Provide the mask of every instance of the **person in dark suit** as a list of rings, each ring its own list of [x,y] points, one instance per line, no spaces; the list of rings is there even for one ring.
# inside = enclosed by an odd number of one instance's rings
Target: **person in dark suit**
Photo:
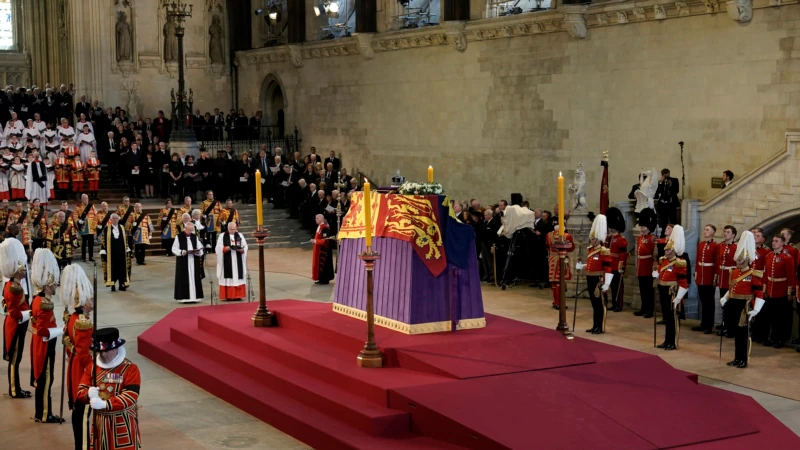
[[[341,162],[340,164],[340,159],[335,157],[335,151],[331,151],[329,157],[325,159],[325,165],[327,168],[327,164],[330,163],[333,165],[333,170],[338,172],[340,170]]]
[[[196,137],[199,140],[203,140],[203,131],[205,124],[205,117],[201,113],[199,109],[195,109],[195,113],[192,117],[192,127]]]
[[[137,144],[131,144],[130,151],[126,153],[125,158],[126,166],[127,170],[130,170],[129,179],[129,195],[133,198],[141,198],[142,170],[144,158],[143,152],[139,149]]]
[[[91,106],[86,100],[86,96],[84,95],[80,97],[80,101],[75,105],[75,116],[80,117],[82,113],[89,119],[91,111]]]
[[[249,203],[250,193],[252,190],[252,183],[253,175],[248,158],[247,154],[243,152],[241,160],[237,161],[235,167],[235,177],[238,187],[239,198],[242,204]]]
[[[254,117],[250,118],[249,123],[250,133],[250,139],[254,140],[259,139],[261,131],[262,121],[262,111],[257,111]]]
[[[75,122],[73,115],[73,97],[70,93],[66,85],[62,84],[58,93],[54,94],[55,100],[55,105],[57,108],[59,118],[66,118],[71,126]]]
[[[679,189],[679,180],[670,176],[670,170],[666,168],[661,171],[661,175],[658,182],[658,187],[655,195],[659,226],[662,231],[661,237],[664,237],[665,230],[667,224],[678,224],[677,210],[680,206],[680,201],[678,197]]]
[[[334,183],[338,181],[339,177],[338,172],[334,168],[333,163],[329,162],[326,165],[326,169],[324,173],[324,179],[329,187],[332,187]]]
[[[270,184],[272,175],[269,169],[270,165],[270,160],[266,151],[266,145],[262,143],[261,149],[257,156],[251,161],[251,172],[255,174],[255,170],[259,170],[264,181],[261,185],[262,199],[270,199]]]

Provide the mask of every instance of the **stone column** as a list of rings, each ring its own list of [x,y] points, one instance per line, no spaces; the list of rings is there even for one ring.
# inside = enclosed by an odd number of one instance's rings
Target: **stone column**
[[[355,0],[356,25],[355,30],[356,33],[373,33],[377,32],[377,15],[376,0]]]
[[[106,96],[106,80],[105,73],[110,67],[111,62],[104,59],[102,49],[104,39],[114,46],[115,35],[102,32],[110,30],[109,23],[114,23],[116,19],[113,13],[113,3],[100,0],[83,0],[78,2],[71,2],[69,17],[72,30],[76,30],[72,39],[70,56],[73,62],[73,70],[72,81],[75,85],[75,98],[85,94],[88,99],[104,101]],[[134,52],[136,51],[135,36],[134,37]]]
[[[443,16],[442,21],[465,21],[470,20],[470,0],[442,0]]]
[[[47,82],[56,85],[60,83],[69,83],[71,77],[70,73],[68,28],[65,14],[68,6],[64,0],[23,0],[23,7],[15,12],[23,12],[17,23],[21,25],[18,35],[18,43],[21,50],[31,56],[31,83],[36,84],[43,88]]]
[[[288,43],[301,43],[306,41],[306,1],[289,1],[287,6],[288,38]]]
[[[698,210],[700,202],[698,200],[686,199],[682,202],[682,226],[685,230],[685,251],[688,255],[691,262],[691,273],[694,274],[697,254],[696,253],[701,232],[701,227],[700,216]],[[698,319],[698,304],[697,287],[693,280],[689,280],[690,284],[690,288],[685,300],[686,314],[687,318]]]

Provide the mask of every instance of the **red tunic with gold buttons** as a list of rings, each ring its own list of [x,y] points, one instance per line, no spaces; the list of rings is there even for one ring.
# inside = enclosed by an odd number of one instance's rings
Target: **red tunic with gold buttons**
[[[657,238],[651,234],[646,234],[644,235],[640,235],[637,239],[637,267],[636,272],[637,276],[651,276],[652,272],[655,268],[657,264],[657,246],[656,248]]]
[[[32,377],[34,381],[41,376],[46,364],[49,341],[44,341],[43,338],[50,338],[49,329],[58,327],[54,313],[54,306],[51,301],[36,294],[32,300],[31,309],[31,323],[33,334],[31,338],[30,353],[31,351]]]
[[[88,181],[89,187],[89,191],[99,191],[99,185],[101,165],[99,160],[96,158],[89,158],[86,163],[86,178]]]
[[[790,253],[786,251],[784,246],[783,250],[777,252],[773,251],[768,254],[765,259],[764,278],[765,296],[769,298],[779,298],[784,297],[793,292],[797,283],[794,261]]]
[[[766,256],[773,251],[766,246],[762,245],[756,249],[756,255],[751,262],[750,267],[756,270],[763,272],[765,268]]]
[[[800,251],[792,244],[787,243],[783,248],[791,255],[795,263],[795,267],[797,268],[800,264]]]
[[[140,390],[141,377],[138,367],[128,359],[124,359],[120,365],[112,369],[97,368],[97,384],[100,398],[106,402],[106,409],[100,410],[93,410],[94,432],[91,440],[93,449],[114,450],[137,450],[141,448],[141,440],[139,431],[137,403]],[[92,384],[92,365],[90,364],[84,372],[78,391],[78,400],[89,405],[88,391]]]
[[[602,276],[607,273],[611,273],[612,271],[610,251],[604,247],[599,245],[594,247],[589,247],[588,250],[585,266],[584,268],[586,276]]]
[[[722,289],[728,289],[730,277],[730,273],[736,266],[734,259],[737,246],[735,243],[728,244],[724,242],[718,245],[717,258],[718,287]]]
[[[727,296],[732,299],[746,300],[754,304],[756,298],[763,298],[763,272],[749,268],[743,271],[737,267],[731,271],[729,283],[730,289]],[[745,326],[744,314],[746,314],[746,308],[742,313],[739,324],[741,326]]]
[[[70,170],[71,166],[70,161],[65,158],[58,158],[55,163],[55,169],[56,181],[59,189],[67,189],[69,184],[70,178]]]
[[[698,242],[697,253],[697,259],[695,269],[696,276],[695,281],[698,286],[713,286],[714,282],[714,278],[717,273],[717,260],[718,244],[711,240]]]
[[[78,388],[86,368],[91,366],[92,362],[92,358],[90,349],[92,342],[92,335],[93,329],[92,324],[88,317],[84,315],[81,312],[77,311],[67,318],[65,326],[65,345],[69,359],[68,364],[68,377],[67,381],[69,406],[72,408],[78,396]]]
[[[662,257],[659,261],[658,271],[659,275],[659,279],[658,281],[660,286],[676,286],[688,289],[689,286],[687,278],[686,265],[687,267],[686,261],[680,258],[674,257],[670,259],[666,257]]]
[[[21,313],[30,309],[24,297],[24,292],[19,284],[15,281],[9,281],[5,283],[3,291],[3,299],[7,312],[4,325],[4,349],[3,353],[4,359],[7,359],[10,351],[10,346],[16,333],[19,322],[23,317]]]
[[[627,263],[628,253],[627,249],[628,245],[627,240],[620,234],[615,235],[609,235],[606,240],[606,248],[608,248],[610,252],[612,271],[623,271]]]

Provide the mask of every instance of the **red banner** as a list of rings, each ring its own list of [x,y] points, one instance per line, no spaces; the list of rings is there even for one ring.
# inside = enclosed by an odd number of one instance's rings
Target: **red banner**
[[[608,174],[608,161],[601,161],[601,165],[603,166],[603,174],[601,183],[600,198],[600,214],[605,214],[609,206],[609,197]]]

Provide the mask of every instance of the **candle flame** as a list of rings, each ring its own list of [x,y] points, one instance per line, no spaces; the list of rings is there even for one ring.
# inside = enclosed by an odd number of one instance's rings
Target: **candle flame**
[[[559,175],[560,178],[562,176],[562,172],[560,170]]]

